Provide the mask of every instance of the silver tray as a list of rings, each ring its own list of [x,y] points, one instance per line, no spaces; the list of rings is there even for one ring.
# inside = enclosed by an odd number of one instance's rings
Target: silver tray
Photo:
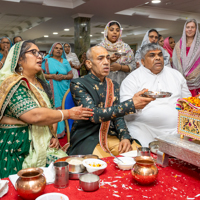
[[[157,152],[159,148],[159,141],[154,141],[150,143],[149,142],[149,147],[151,152],[155,154],[157,154]]]
[[[159,92],[149,91],[144,93],[140,96],[152,98],[162,98],[169,97],[173,94],[169,92]]]
[[[115,55],[118,56],[126,56],[126,53],[124,52],[116,52]]]

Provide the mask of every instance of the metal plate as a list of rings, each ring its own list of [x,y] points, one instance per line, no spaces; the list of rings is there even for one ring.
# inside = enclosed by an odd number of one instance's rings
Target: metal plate
[[[162,92],[148,91],[148,92],[143,93],[145,94],[140,95],[144,97],[155,98],[162,98],[169,97],[173,94],[169,92]]]
[[[159,148],[159,141],[154,141],[150,143],[149,142],[149,147],[152,153],[157,154],[157,152]]]
[[[118,56],[126,56],[126,53],[124,52],[116,52],[115,55]]]

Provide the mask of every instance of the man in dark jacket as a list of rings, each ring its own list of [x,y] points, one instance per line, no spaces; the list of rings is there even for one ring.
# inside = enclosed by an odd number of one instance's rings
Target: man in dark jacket
[[[87,154],[97,154],[101,157],[109,156],[109,151],[115,155],[135,149],[137,144],[130,135],[124,120],[124,115],[135,113],[135,109],[141,109],[143,108],[154,99],[139,96],[148,90],[144,90],[135,94],[133,98],[121,103],[119,100],[119,86],[116,82],[112,82],[111,79],[106,78],[110,71],[110,57],[106,49],[102,47],[97,46],[90,48],[87,52],[87,58],[86,62],[87,66],[91,71],[83,77],[73,80],[72,80],[70,88],[75,105],[82,105],[85,107],[92,108],[94,113],[88,121],[75,121],[72,128],[70,136],[70,146],[68,150],[68,155]]]

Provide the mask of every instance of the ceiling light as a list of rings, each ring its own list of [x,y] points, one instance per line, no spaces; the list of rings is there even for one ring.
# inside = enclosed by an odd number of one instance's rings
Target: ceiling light
[[[50,37],[48,35],[44,35],[44,37]]]
[[[162,1],[160,0],[153,0],[150,2],[157,4],[155,3],[160,3]]]
[[[103,34],[104,34],[104,32],[100,32]]]
[[[89,36],[92,37],[92,35]]]
[[[147,2],[144,4],[149,4],[149,2]]]
[[[64,31],[69,31],[71,29],[64,29]]]
[[[59,33],[57,32],[53,32],[54,35],[57,35]]]

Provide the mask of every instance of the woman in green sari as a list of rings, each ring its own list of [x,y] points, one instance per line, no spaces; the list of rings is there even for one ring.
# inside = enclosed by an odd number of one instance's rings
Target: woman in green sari
[[[52,105],[51,90],[44,77],[41,66],[42,62],[42,54],[34,43],[30,41],[24,41],[14,45],[9,52],[3,68],[0,72],[0,164],[1,168],[0,173],[0,179],[16,173],[23,168],[34,167],[45,167],[53,161],[59,158],[66,156],[65,152],[59,149],[60,145],[55,131],[57,122],[68,119],[78,120],[83,119],[87,120],[93,113],[89,108],[75,107],[69,110],[54,110]]]

